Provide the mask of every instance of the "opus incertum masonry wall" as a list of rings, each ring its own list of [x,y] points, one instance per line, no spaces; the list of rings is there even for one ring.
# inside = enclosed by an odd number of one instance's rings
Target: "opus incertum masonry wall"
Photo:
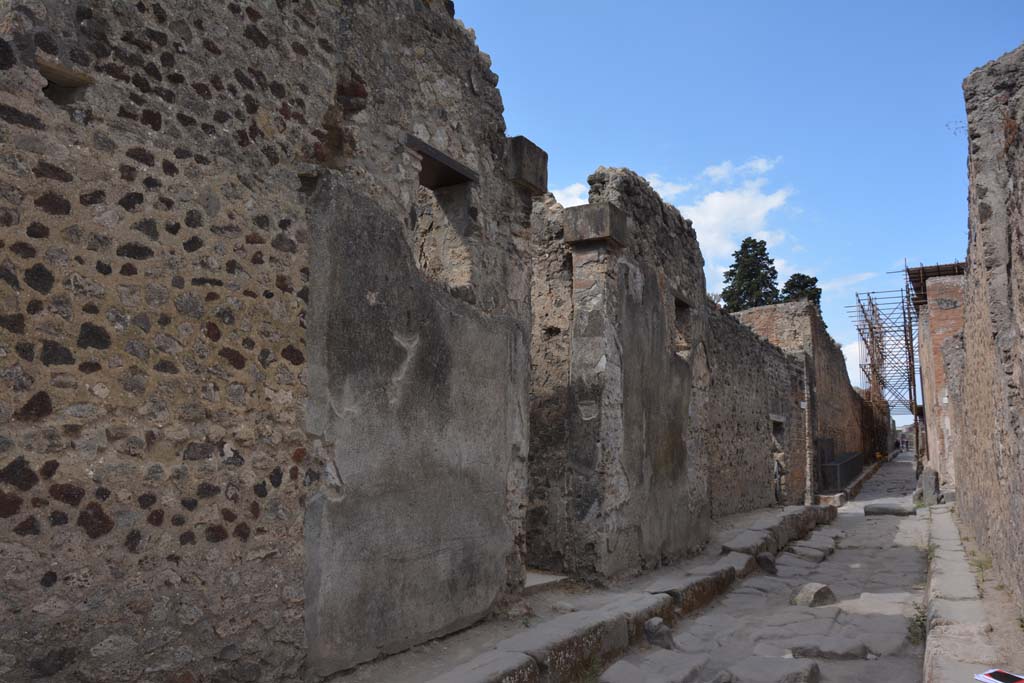
[[[278,681],[315,678],[470,624],[520,584],[527,425],[529,294],[527,243],[531,196],[546,189],[546,155],[523,138],[506,139],[495,75],[445,2],[72,2],[8,2],[0,12],[0,376],[4,385],[0,448],[0,584],[6,612],[0,636],[0,679]]]

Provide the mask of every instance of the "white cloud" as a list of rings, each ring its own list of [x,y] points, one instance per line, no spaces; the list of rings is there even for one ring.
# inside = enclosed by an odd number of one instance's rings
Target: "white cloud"
[[[842,345],[842,351],[846,360],[846,365],[848,376],[852,385],[859,387],[864,387],[864,381],[861,373],[859,357],[860,351],[860,346],[859,342],[853,342]]]
[[[574,183],[564,188],[552,190],[552,193],[557,201],[564,207],[576,206],[588,203],[589,187],[583,183]]]
[[[664,180],[658,173],[651,173],[644,177],[659,194],[664,201],[671,201],[691,189],[692,185],[676,183]]]
[[[739,176],[761,176],[772,170],[781,160],[781,156],[774,159],[768,159],[761,157],[757,157],[737,166],[732,162],[727,160],[719,164],[706,167],[701,174],[716,182],[723,182]]]
[[[820,286],[823,291],[833,291],[842,290],[864,281],[877,277],[880,273],[872,272],[863,272],[840,277],[821,283]]]
[[[703,196],[695,204],[678,207],[685,217],[692,220],[697,233],[702,252],[709,261],[726,259],[736,247],[739,238],[760,233],[778,240],[780,232],[764,232],[767,214],[784,206],[792,191],[787,187],[768,193],[764,190],[765,178],[744,181],[738,188],[711,192]]]

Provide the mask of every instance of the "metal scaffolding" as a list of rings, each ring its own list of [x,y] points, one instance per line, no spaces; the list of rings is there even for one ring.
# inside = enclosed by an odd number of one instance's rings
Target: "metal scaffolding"
[[[860,336],[860,368],[868,383],[868,396],[871,401],[887,403],[892,414],[914,415],[917,419],[917,385],[915,378],[918,365],[917,346],[917,314],[912,304],[909,281],[903,289],[856,293],[856,304],[845,307]]]

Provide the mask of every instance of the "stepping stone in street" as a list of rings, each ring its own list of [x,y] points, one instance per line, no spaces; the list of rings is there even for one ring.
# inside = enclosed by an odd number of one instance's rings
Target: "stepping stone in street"
[[[832,590],[828,585],[820,583],[807,583],[794,593],[790,601],[793,605],[809,607],[817,607],[836,603],[836,598]]]
[[[750,657],[730,667],[728,671],[733,678],[716,678],[715,681],[724,681],[734,683],[820,683],[820,670],[816,662],[809,660],[763,657]]]
[[[916,514],[915,508],[910,504],[891,503],[865,504],[864,511],[865,516],[912,516]]]

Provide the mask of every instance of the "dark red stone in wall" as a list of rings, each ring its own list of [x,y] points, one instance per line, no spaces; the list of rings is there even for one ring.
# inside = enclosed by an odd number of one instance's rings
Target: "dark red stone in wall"
[[[114,528],[114,522],[105,512],[100,504],[95,502],[90,502],[80,514],[76,524],[84,529],[89,538],[95,539],[107,534]]]
[[[34,395],[18,410],[14,414],[15,419],[28,422],[40,420],[52,414],[53,410],[51,399],[49,395],[45,392],[39,392]]]
[[[40,481],[38,476],[28,464],[24,457],[20,456],[9,463],[2,469],[0,469],[0,482],[8,484],[22,491],[28,491]]]

